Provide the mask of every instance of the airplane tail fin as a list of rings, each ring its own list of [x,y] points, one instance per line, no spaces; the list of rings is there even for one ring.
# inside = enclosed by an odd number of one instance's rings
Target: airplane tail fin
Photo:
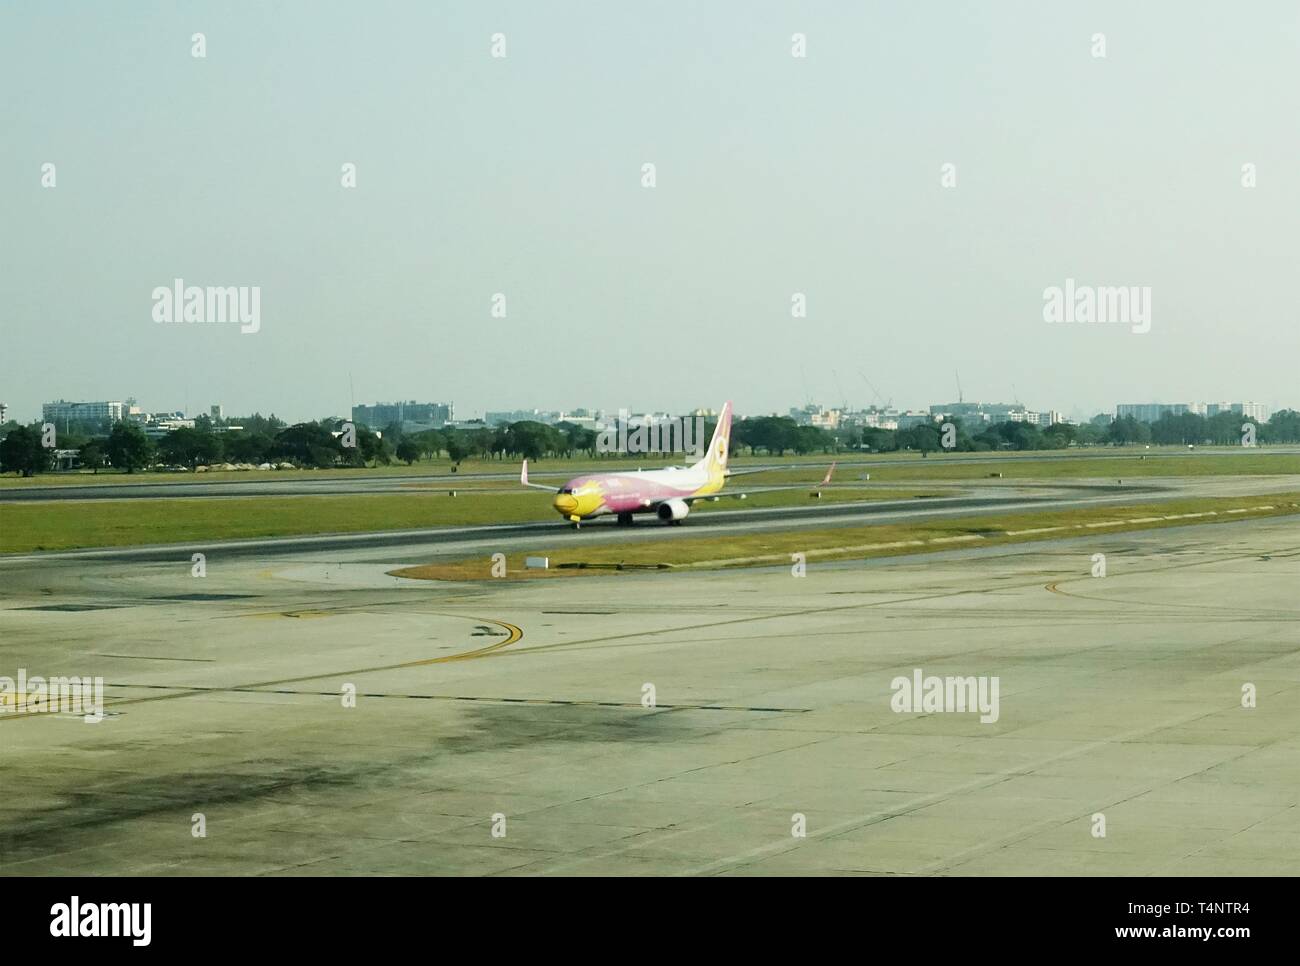
[[[528,462],[526,458],[521,466],[520,482],[523,486],[531,488],[553,491],[555,487],[549,485],[530,482],[528,474]]]
[[[824,486],[829,485],[836,466],[836,461],[833,461],[819,485]]]
[[[730,454],[730,441],[732,418],[732,405],[729,400],[723,407],[707,452],[696,465],[704,465],[711,475],[715,473],[725,474]]]

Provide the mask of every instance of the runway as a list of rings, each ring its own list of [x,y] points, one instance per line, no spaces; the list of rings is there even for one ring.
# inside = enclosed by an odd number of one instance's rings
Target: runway
[[[224,557],[268,559],[314,552],[328,553],[335,559],[388,559],[385,554],[399,550],[423,561],[481,551],[492,553],[549,548],[558,544],[580,546],[611,542],[670,541],[711,534],[857,526],[913,520],[950,518],[999,512],[1078,508],[1097,505],[1154,502],[1196,496],[1263,494],[1300,489],[1300,477],[1279,475],[1262,477],[1151,479],[1135,484],[1006,483],[989,480],[960,487],[958,496],[847,503],[811,503],[807,506],[710,510],[711,504],[699,504],[682,527],[665,527],[647,515],[631,528],[617,527],[613,517],[598,518],[575,531],[561,521],[538,523],[436,528],[241,540],[218,540],[154,546],[76,550],[0,556],[0,573],[37,564],[48,567],[60,560],[81,561],[91,559],[122,562],[174,561],[197,552]]]
[[[633,528],[618,528],[612,515],[587,522],[578,532],[560,520],[542,523],[450,527],[343,534],[203,542],[183,545],[93,549],[0,556],[0,573],[11,567],[61,559],[98,559],[122,561],[171,560],[183,549],[186,556],[193,551],[216,552],[228,557],[273,557],[313,551],[356,552],[368,550],[406,548],[412,552],[440,555],[462,553],[484,547],[526,549],[552,545],[558,540],[581,545],[620,540],[664,540],[740,529],[745,531],[855,525],[934,516],[955,516],[998,509],[1007,510],[1057,506],[1078,506],[1104,499],[1105,489],[1085,489],[1083,496],[1055,487],[1050,495],[1036,495],[1015,488],[993,495],[861,503],[829,503],[798,507],[738,509],[710,513],[708,506],[693,512],[688,526],[665,528],[651,516],[641,517]]]
[[[751,571],[625,574],[544,582],[449,584],[393,579],[385,571],[426,560],[422,544],[213,556],[205,578],[191,577],[188,559],[60,557],[2,568],[0,673],[103,675],[110,715],[97,725],[69,715],[0,715],[7,789],[0,803],[0,874],[639,874],[1296,874],[1300,864],[1300,726],[1300,528],[1292,517],[861,562]],[[999,679],[1001,711],[993,724],[965,712],[899,713],[890,705],[894,677],[925,672]],[[1107,554],[1107,576],[1090,577],[1094,553]],[[1245,684],[1256,689],[1257,707],[1241,707]],[[340,700],[346,685],[356,686],[355,708]]]

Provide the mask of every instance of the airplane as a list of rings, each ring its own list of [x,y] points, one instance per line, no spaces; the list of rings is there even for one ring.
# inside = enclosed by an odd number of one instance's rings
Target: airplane
[[[616,514],[618,525],[631,525],[635,514],[653,513],[667,525],[679,525],[695,502],[706,500],[716,501],[724,497],[744,499],[749,495],[743,492],[721,493],[728,478],[748,471],[732,471],[728,469],[729,447],[733,405],[728,401],[723,408],[707,451],[701,459],[689,467],[673,466],[654,471],[608,472],[579,476],[569,481],[555,493],[553,504],[556,511],[578,530],[583,522],[603,515]],[[528,481],[527,463],[524,459],[520,480],[522,486],[553,491],[551,486]],[[833,463],[822,483],[828,484],[834,469]]]

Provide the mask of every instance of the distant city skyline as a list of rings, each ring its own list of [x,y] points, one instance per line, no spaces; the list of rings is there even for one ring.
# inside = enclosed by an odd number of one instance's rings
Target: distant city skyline
[[[223,401],[205,402],[187,409],[141,405],[137,395],[95,400],[58,398],[41,403],[38,413],[26,418],[0,400],[8,419],[25,424],[41,419],[121,420],[132,411],[132,403],[141,413],[193,419],[205,415],[237,420],[258,414],[267,417],[274,416],[289,424],[324,418],[361,419],[371,424],[405,420],[410,412],[410,421],[422,422],[483,420],[495,415],[553,414],[594,415],[663,413],[677,415],[717,411],[724,399],[712,405],[687,406],[679,409],[663,405],[643,407],[585,405],[573,406],[490,406],[485,410],[464,412],[451,400],[428,398],[399,399],[395,397],[356,404],[338,411],[312,414],[286,414],[259,407],[230,406]],[[1019,408],[1032,413],[1059,414],[1074,422],[1084,422],[1104,413],[1113,416],[1134,415],[1143,421],[1152,421],[1162,412],[1212,415],[1229,410],[1264,420],[1273,413],[1285,409],[1300,411],[1300,400],[1274,407],[1248,398],[1225,396],[1211,399],[1186,399],[1167,401],[1118,402],[1097,411],[1083,413],[1056,405],[1039,405],[1035,402],[967,399],[904,405],[875,402],[842,404],[818,402],[793,403],[777,409],[748,410],[736,405],[737,417],[785,415],[814,407],[819,412],[849,412],[888,411],[908,413],[934,413],[981,407],[993,409]]]

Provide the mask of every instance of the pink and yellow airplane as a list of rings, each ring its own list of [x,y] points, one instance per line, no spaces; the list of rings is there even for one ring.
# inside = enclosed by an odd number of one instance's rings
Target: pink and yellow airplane
[[[678,524],[687,516],[693,503],[703,500],[717,500],[724,496],[745,499],[746,493],[721,493],[727,479],[735,474],[728,470],[729,447],[732,419],[732,404],[728,401],[723,408],[707,451],[699,461],[689,467],[677,466],[651,471],[597,473],[573,478],[557,491],[553,503],[554,508],[577,529],[583,521],[614,513],[620,525],[632,524],[634,514],[653,513],[668,525]],[[550,486],[529,482],[526,459],[522,466],[520,483],[538,489],[553,490]],[[828,484],[834,464],[822,482]]]

